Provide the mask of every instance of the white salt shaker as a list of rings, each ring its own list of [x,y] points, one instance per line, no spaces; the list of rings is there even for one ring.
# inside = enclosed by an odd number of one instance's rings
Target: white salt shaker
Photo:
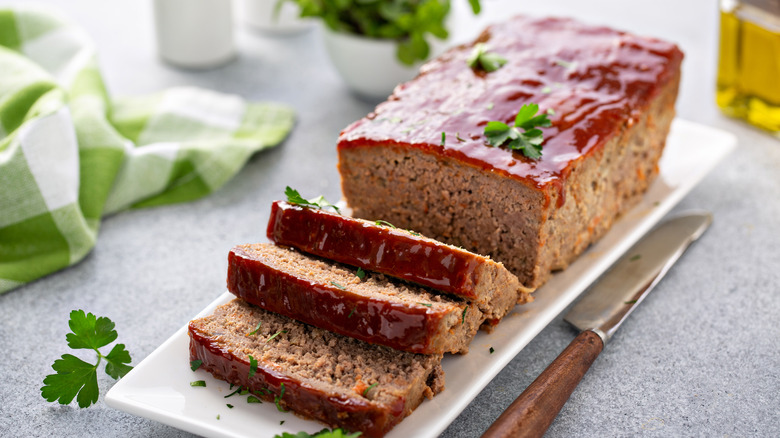
[[[235,50],[233,30],[232,0],[154,0],[154,12],[158,51],[163,60],[180,67],[198,69],[212,68],[227,63],[235,57]]]

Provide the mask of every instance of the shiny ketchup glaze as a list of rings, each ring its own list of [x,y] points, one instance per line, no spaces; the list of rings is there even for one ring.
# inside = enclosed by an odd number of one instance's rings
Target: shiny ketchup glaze
[[[337,214],[277,201],[273,203],[267,231],[268,238],[275,243],[295,247],[305,252],[346,264],[381,273],[471,299],[476,298],[474,287],[476,280],[476,269],[480,262],[476,255],[450,247],[439,242],[399,230]]]
[[[353,431],[363,431],[365,436],[382,436],[403,418],[403,406],[401,402],[391,406],[384,405],[367,400],[325,392],[283,373],[260,362],[254,375],[250,377],[250,363],[238,356],[219,341],[219,336],[201,332],[192,322],[188,328],[190,339],[190,360],[201,360],[204,369],[219,378],[248,389],[256,396],[272,403],[279,397],[280,405],[294,408],[296,412],[305,416],[316,418],[329,424],[335,424]]]
[[[651,38],[640,37],[603,27],[589,26],[569,19],[517,17],[508,21],[491,26],[475,42],[484,42],[489,51],[502,55],[509,61],[502,68],[490,73],[475,71],[466,64],[474,44],[457,47],[423,66],[417,78],[396,88],[393,95],[366,117],[352,124],[341,133],[338,148],[386,145],[414,148],[455,159],[465,163],[512,177],[541,188],[552,186],[560,189],[575,163],[588,154],[600,148],[623,126],[632,124],[666,84],[674,79],[684,55],[674,44]],[[512,124],[522,104],[536,102],[542,111],[552,110],[551,127],[544,129],[543,156],[537,161],[505,148],[489,146],[483,134],[485,124],[494,120]],[[442,132],[446,138],[442,146]]]
[[[292,275],[277,269],[243,250],[238,246],[229,252],[227,287],[231,293],[264,309],[337,333],[372,343],[384,345],[400,350],[418,353],[440,353],[442,347],[434,344],[433,339],[447,311],[436,306],[410,305],[396,301],[368,298],[332,284],[325,284]]]

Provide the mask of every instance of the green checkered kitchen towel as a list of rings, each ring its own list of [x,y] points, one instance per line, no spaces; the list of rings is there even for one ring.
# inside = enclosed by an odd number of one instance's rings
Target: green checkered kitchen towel
[[[97,66],[94,45],[82,30],[51,11],[27,9],[0,9],[0,293],[78,262],[94,247],[101,216],[128,208],[152,206],[192,200],[211,193],[236,174],[253,152],[280,143],[293,127],[294,113],[288,106],[271,103],[247,103],[239,98],[193,88],[174,88],[146,98],[110,99]]]

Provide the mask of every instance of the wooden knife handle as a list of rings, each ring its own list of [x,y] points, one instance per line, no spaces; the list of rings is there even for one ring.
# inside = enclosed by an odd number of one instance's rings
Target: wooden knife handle
[[[569,345],[501,415],[482,436],[482,438],[541,437],[549,427],[580,381],[602,350],[604,345],[600,337],[592,331],[586,330],[579,334]]]

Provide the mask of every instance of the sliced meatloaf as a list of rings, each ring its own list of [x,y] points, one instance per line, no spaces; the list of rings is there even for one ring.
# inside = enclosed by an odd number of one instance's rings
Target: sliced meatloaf
[[[401,282],[377,273],[361,272],[362,279],[354,268],[304,254],[296,250],[271,244],[236,245],[229,253],[227,286],[229,291],[255,305],[318,327],[368,342],[417,353],[467,352],[469,343],[486,318],[476,306],[460,299],[433,293],[424,288]]]
[[[343,195],[357,218],[379,218],[500,261],[528,287],[539,287],[555,269],[563,269],[590,244],[606,232],[620,214],[636,203],[658,173],[658,164],[674,112],[683,55],[674,44],[564,19],[519,17],[488,27],[474,43],[458,47],[423,66],[419,77],[397,87],[392,96],[366,117],[345,128],[339,139],[338,148]],[[532,159],[505,147],[490,147],[483,132],[489,120],[512,124],[522,105],[533,102],[550,115],[551,127],[542,128],[544,139],[541,159]],[[487,50],[508,59],[503,67],[490,73],[469,67],[467,61],[476,43],[485,43]]]
[[[338,335],[261,309],[238,299],[217,308],[213,314],[189,323],[190,359],[202,361],[202,367],[217,378],[242,386],[266,401],[277,402],[281,408],[290,409],[301,416],[318,420],[332,427],[361,432],[370,437],[382,436],[416,408],[425,397],[430,398],[444,388],[444,375],[440,365],[442,355],[425,355],[395,351],[387,347],[373,346],[358,340]]]
[[[433,240],[413,231],[403,230],[381,220],[369,221],[334,213],[278,201],[273,203],[267,231],[268,238],[277,244],[295,247],[299,250],[342,263],[381,273],[436,289],[440,292],[456,295],[476,304],[488,319],[500,319],[518,302],[530,301],[530,290],[521,286],[516,276],[505,269],[502,264],[460,248]]]

